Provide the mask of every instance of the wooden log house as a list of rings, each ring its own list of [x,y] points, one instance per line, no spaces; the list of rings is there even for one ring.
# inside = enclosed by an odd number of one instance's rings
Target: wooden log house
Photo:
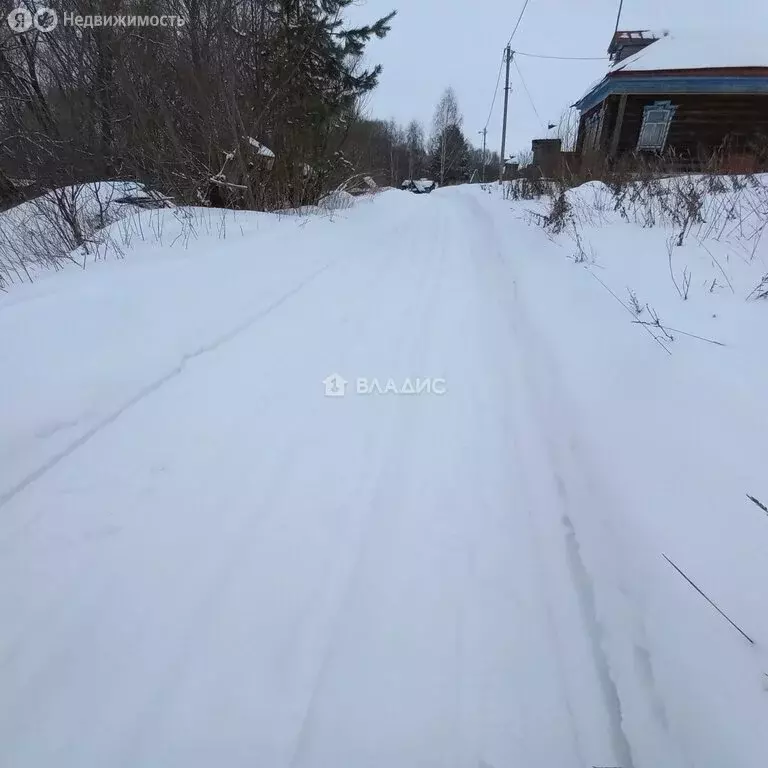
[[[609,72],[574,105],[580,112],[576,150],[584,163],[590,155],[607,156],[613,163],[622,158],[663,158],[683,171],[707,167],[716,157],[720,171],[747,172],[768,169],[768,39],[717,33],[709,35],[676,34],[668,32],[616,31],[608,50],[612,64]]]

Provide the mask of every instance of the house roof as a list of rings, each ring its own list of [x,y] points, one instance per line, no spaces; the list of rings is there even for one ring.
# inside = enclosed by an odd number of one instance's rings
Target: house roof
[[[633,55],[613,65],[602,79],[591,86],[587,92],[574,106],[582,111],[590,109],[611,94],[620,93],[655,94],[696,93],[764,93],[768,95],[768,45],[753,32],[720,32],[669,32]]]
[[[709,69],[768,67],[768,47],[765,34],[759,35],[750,30],[738,31],[709,30],[701,32],[687,31],[672,31],[653,42],[638,52],[614,65],[611,72],[688,70]]]
[[[609,56],[617,53],[620,48],[629,45],[639,45],[643,43],[649,43],[667,34],[666,30],[653,31],[655,30],[617,30],[614,34],[608,48]]]

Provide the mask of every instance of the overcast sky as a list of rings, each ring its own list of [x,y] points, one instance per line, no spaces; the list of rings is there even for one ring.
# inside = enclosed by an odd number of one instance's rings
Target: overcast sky
[[[389,35],[382,41],[374,40],[368,48],[367,61],[384,65],[379,87],[369,99],[368,110],[373,117],[407,123],[412,117],[422,121],[429,133],[434,106],[445,87],[454,86],[463,115],[465,135],[478,147],[483,139],[477,133],[486,123],[504,47],[525,0],[358,0],[349,17],[355,24],[368,22],[396,8],[398,12]],[[548,122],[557,122],[564,108],[580,97],[606,71],[607,61],[562,61],[531,58],[520,55],[515,58],[544,126],[540,123],[523,88],[520,75],[512,65],[507,154],[530,148],[530,139],[545,135]],[[569,56],[605,56],[615,25],[619,0],[531,0],[511,47],[523,53]],[[768,2],[756,0],[625,0],[620,27],[627,29],[723,26],[735,23],[768,30]],[[499,150],[503,80],[488,127],[488,147]]]

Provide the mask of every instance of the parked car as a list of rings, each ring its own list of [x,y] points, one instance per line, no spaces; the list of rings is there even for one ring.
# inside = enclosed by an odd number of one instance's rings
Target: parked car
[[[435,181],[428,179],[423,179],[415,180],[407,179],[401,183],[401,189],[410,191],[416,194],[427,194],[432,192],[437,187],[437,183]]]

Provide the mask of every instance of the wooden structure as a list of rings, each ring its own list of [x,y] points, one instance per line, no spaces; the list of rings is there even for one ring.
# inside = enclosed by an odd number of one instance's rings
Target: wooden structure
[[[656,33],[649,30],[617,30],[614,35],[608,48],[608,53],[611,61],[615,64],[633,55],[648,46],[649,44],[666,35],[665,32]]]
[[[558,138],[532,139],[532,166],[541,178],[552,179],[571,176],[576,170],[578,166],[574,163],[575,153],[562,150],[562,140]]]
[[[608,50],[615,62],[608,74],[575,104],[581,114],[576,148],[583,161],[590,155],[596,154],[614,160],[624,157],[662,157],[683,168],[699,169],[717,155],[731,171],[750,171],[765,167],[768,162],[768,45],[748,46],[737,40],[691,41],[668,34],[658,38],[648,33],[617,32]]]

